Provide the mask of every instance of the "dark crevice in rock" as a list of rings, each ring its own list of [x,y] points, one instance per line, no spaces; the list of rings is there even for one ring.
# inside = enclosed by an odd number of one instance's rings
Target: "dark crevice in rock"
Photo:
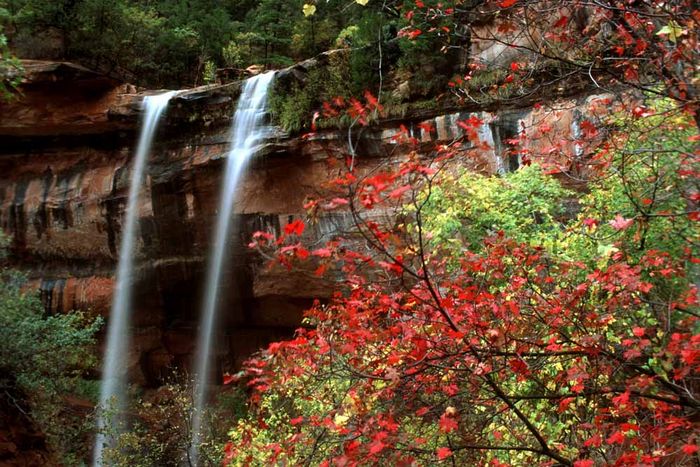
[[[14,197],[10,207],[8,227],[13,234],[13,251],[18,254],[22,252],[26,247],[26,241],[27,225],[24,204],[29,181],[26,179],[17,182],[15,186]]]
[[[95,276],[101,276],[108,277],[113,275],[116,265],[114,258],[110,257],[99,257],[81,258],[67,257],[57,254],[48,254],[27,256],[19,257],[15,255],[10,256],[7,260],[7,264],[13,268],[25,272],[29,278],[53,277],[72,277],[81,278]]]
[[[26,152],[39,152],[45,150],[73,150],[77,148],[89,148],[97,150],[111,150],[132,147],[137,133],[135,128],[126,128],[115,131],[107,131],[95,134],[57,135],[38,135],[20,136],[3,134],[0,127],[0,137],[3,143],[0,149],[0,159],[8,155]]]
[[[44,311],[47,315],[60,314],[67,310],[63,310],[63,296],[66,280],[64,279],[43,279],[39,288],[40,296]]]
[[[47,200],[54,180],[54,176],[50,167],[47,167],[42,178],[42,200],[34,216],[33,222],[36,232],[38,238],[41,239],[43,234],[48,228],[49,222],[49,213],[47,207]]]
[[[101,204],[103,209],[107,232],[108,247],[111,254],[116,258],[118,254],[117,247],[117,238],[121,230],[121,215],[124,209],[126,200],[119,195],[119,191],[120,181],[126,172],[128,172],[128,167],[124,166],[117,169],[114,174],[112,184],[112,189],[109,197],[103,200]]]

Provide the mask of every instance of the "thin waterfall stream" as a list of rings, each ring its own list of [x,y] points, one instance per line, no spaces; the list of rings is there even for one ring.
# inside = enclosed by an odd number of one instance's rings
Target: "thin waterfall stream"
[[[269,128],[265,122],[268,90],[274,78],[274,72],[268,72],[248,79],[244,84],[233,119],[231,134],[231,146],[226,163],[226,170],[222,185],[217,219],[208,264],[204,296],[194,362],[195,380],[189,458],[191,465],[198,465],[199,446],[202,438],[203,420],[203,412],[206,405],[210,375],[213,340],[213,332],[217,317],[221,273],[224,268],[229,233],[232,229],[231,223],[232,211],[239,182],[249,159],[256,151],[258,146],[269,132]]]
[[[126,362],[131,339],[129,330],[132,307],[132,295],[135,248],[137,237],[137,221],[141,189],[144,181],[148,156],[158,124],[170,100],[177,91],[171,91],[157,95],[144,97],[142,104],[144,115],[139,140],[131,174],[127,204],[122,232],[115,289],[109,318],[106,348],[103,365],[99,404],[98,429],[94,447],[93,466],[101,466],[104,447],[112,445],[114,435],[118,434],[121,423],[120,416],[126,405]]]

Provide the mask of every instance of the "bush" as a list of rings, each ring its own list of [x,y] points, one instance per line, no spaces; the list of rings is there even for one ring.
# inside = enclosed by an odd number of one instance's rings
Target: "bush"
[[[65,397],[69,395],[84,397],[94,392],[95,383],[84,380],[86,371],[93,369],[97,361],[90,348],[95,344],[94,336],[101,325],[101,319],[92,319],[80,312],[46,316],[37,293],[21,290],[25,279],[18,273],[3,268],[0,272],[0,340],[4,343],[0,348],[0,387],[4,397],[24,396],[31,416],[46,436],[50,446],[66,464],[77,463],[86,453],[85,437],[93,424],[82,415],[67,413]]]
[[[122,467],[180,466],[191,462],[188,455],[193,405],[193,386],[187,378],[174,374],[169,382],[161,387],[154,393],[142,394],[134,399],[130,412],[139,415],[126,430],[119,430],[114,447],[105,449],[102,462],[109,466]],[[227,425],[245,414],[245,395],[237,389],[230,389],[219,394],[213,404],[206,408],[203,426],[208,428],[202,433],[199,449],[198,465],[207,466],[221,466],[223,455],[223,447],[227,437]],[[109,426],[108,431],[117,428]]]
[[[506,236],[517,241],[538,245],[548,244],[563,230],[564,198],[573,195],[552,177],[544,174],[539,166],[533,165],[508,174],[504,177],[484,176],[463,170],[456,176],[446,176],[431,190],[429,204],[425,212],[426,226],[435,245],[441,245],[451,249],[453,254],[460,254],[459,249],[466,248],[472,251],[480,251],[483,246],[482,239],[503,230]]]

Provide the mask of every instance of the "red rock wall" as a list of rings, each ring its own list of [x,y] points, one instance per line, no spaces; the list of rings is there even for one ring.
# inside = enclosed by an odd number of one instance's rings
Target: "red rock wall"
[[[10,105],[17,118],[0,117],[0,137],[5,143],[0,149],[0,227],[13,237],[12,263],[27,273],[33,286],[39,289],[48,312],[59,313],[77,309],[108,316],[127,192],[129,164],[137,132],[139,96],[133,90],[85,72],[59,68],[47,73],[61,83],[60,92],[41,80],[35,85],[27,84],[25,96]],[[149,161],[148,181],[141,194],[139,243],[134,301],[134,343],[130,357],[132,381],[156,386],[173,365],[187,367],[193,351],[209,239],[216,212],[230,119],[238,88],[237,84],[190,90],[172,101]],[[244,247],[252,231],[278,227],[302,212],[304,197],[324,190],[324,182],[338,175],[337,156],[342,160],[347,133],[325,131],[308,140],[279,134],[254,158],[239,193],[234,212],[240,230],[232,236],[231,256],[223,284],[222,338],[217,347],[221,368],[233,368],[241,359],[270,340],[287,335],[300,322],[301,312],[315,297],[328,296],[330,284],[280,270],[263,269],[260,259]],[[534,153],[555,143],[563,152],[573,149],[572,120],[586,112],[583,100],[562,102],[560,112],[544,115],[530,109],[497,113],[454,111],[445,115],[424,115],[386,122],[365,132],[359,146],[360,170],[392,163],[405,152],[391,140],[402,123],[429,149],[435,143],[447,143],[463,136],[456,122],[474,115],[485,121],[484,139],[492,138],[492,149],[468,149],[460,160],[466,166],[489,173],[507,169],[504,140],[523,130],[533,137],[528,146]],[[337,215],[322,219],[308,234],[319,238],[329,235],[347,219]],[[543,120],[553,129],[542,135],[540,129]],[[84,94],[82,88],[101,90]]]

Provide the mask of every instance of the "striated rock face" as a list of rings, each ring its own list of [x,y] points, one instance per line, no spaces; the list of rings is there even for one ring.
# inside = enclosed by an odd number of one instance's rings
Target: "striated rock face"
[[[116,260],[127,195],[128,174],[138,126],[139,104],[143,94],[72,64],[31,62],[21,98],[9,104],[0,105],[0,227],[12,237],[12,263],[28,273],[32,286],[39,289],[47,312],[58,313],[79,309],[106,316],[109,312]],[[183,92],[172,100],[152,151],[140,207],[138,265],[134,297],[134,345],[129,362],[132,381],[157,386],[173,365],[187,368],[192,356],[209,244],[228,144],[228,128],[240,88],[239,82],[221,86],[207,86]],[[306,195],[324,192],[324,182],[338,175],[347,136],[346,131],[322,131],[305,140],[279,132],[262,147],[249,168],[234,211],[239,231],[232,236],[231,259],[223,284],[221,339],[217,347],[221,369],[231,368],[264,343],[287,335],[299,324],[302,311],[314,298],[328,296],[331,287],[322,280],[263,267],[259,258],[244,247],[254,230],[275,229],[303,213],[302,204]],[[474,116],[485,122],[479,134],[483,144],[466,149],[460,162],[478,171],[493,173],[514,169],[519,161],[507,155],[507,141],[524,132],[532,136],[529,148],[576,152],[577,127],[589,104],[585,99],[561,101],[558,114],[525,109],[491,113],[454,109],[384,121],[363,131],[358,148],[361,167],[368,169],[397,160],[406,151],[393,140],[402,125],[429,150],[436,142],[448,143],[464,135],[457,122]],[[336,213],[321,219],[308,235],[317,239],[327,238],[349,219]],[[296,68],[286,72],[286,77],[302,73]],[[544,119],[549,129],[540,131]]]

